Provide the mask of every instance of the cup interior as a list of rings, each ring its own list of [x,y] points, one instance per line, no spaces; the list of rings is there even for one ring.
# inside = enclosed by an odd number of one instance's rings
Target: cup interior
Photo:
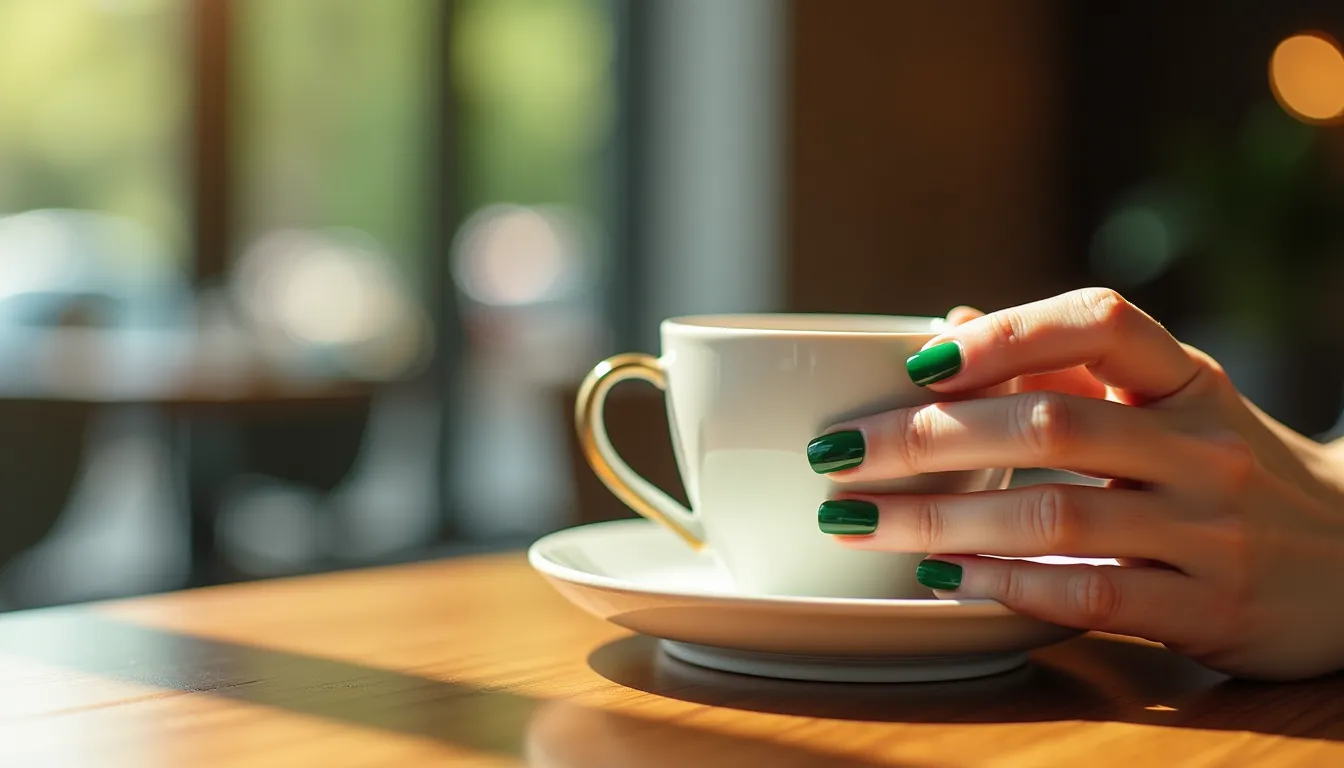
[[[753,314],[733,314],[699,315],[676,317],[664,321],[664,326],[682,332],[779,335],[880,335],[884,336],[923,335],[940,332],[945,326],[944,318],[911,316],[815,313],[757,313]]]

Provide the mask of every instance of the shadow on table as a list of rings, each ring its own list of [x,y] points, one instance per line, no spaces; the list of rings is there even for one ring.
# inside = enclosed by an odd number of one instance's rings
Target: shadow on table
[[[1211,730],[1246,731],[1287,736],[1344,741],[1344,676],[1338,675],[1302,683],[1274,684],[1234,680],[1160,647],[1121,637],[1086,635],[1034,653],[1030,664],[1009,673],[967,681],[907,684],[848,684],[781,681],[707,670],[676,660],[660,651],[652,639],[634,635],[600,647],[588,657],[591,668],[610,681],[640,691],[704,705],[795,716],[873,722],[946,723],[1001,723],[1081,720],[1143,724]]]
[[[770,740],[780,729],[759,740],[749,736],[718,732],[661,720],[649,720],[563,701],[553,701],[540,707],[528,730],[526,752],[529,765],[538,768],[687,768],[766,766],[773,768],[809,768],[816,765],[831,768],[871,768],[875,766],[915,767],[910,762],[845,756]],[[847,746],[845,741],[837,739],[837,746]]]
[[[184,634],[93,614],[84,609],[53,609],[12,616],[0,625],[0,655],[129,683],[237,701],[356,726],[427,739],[464,749],[522,759],[527,765],[566,768],[585,766],[717,766],[764,765],[797,768],[808,766],[868,767],[879,763],[848,759],[831,753],[739,735],[719,733],[688,724],[648,719],[620,712],[603,711],[562,700],[548,702],[511,692],[326,658]],[[160,696],[132,701],[88,702],[104,713],[115,704],[118,717],[135,718],[138,704],[163,701]],[[153,728],[164,720],[161,705],[142,709],[147,738],[154,739]],[[51,682],[49,677],[33,681],[35,701],[42,701],[41,685]],[[73,710],[24,712],[29,716],[56,716]],[[68,689],[70,678],[58,675],[54,682]]]

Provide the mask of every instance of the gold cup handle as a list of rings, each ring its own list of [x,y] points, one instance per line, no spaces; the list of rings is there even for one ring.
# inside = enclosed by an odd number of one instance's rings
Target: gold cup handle
[[[576,425],[580,445],[586,459],[598,477],[615,496],[637,513],[670,529],[692,547],[698,550],[704,546],[703,530],[699,521],[689,510],[631,469],[615,450],[609,439],[604,422],[604,406],[607,395],[616,384],[631,379],[639,379],[652,384],[665,392],[667,387],[666,372],[657,358],[641,353],[627,353],[611,357],[595,366],[582,383],[575,404]]]

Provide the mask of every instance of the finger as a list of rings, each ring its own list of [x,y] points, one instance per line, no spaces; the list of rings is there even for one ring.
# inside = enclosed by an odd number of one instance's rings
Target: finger
[[[1238,458],[1235,452],[1178,431],[1167,424],[1164,413],[1106,401],[1045,392],[1037,392],[930,404],[890,411],[845,422],[812,441],[806,451],[815,471],[829,475],[838,482],[863,482],[908,477],[925,473],[999,467],[1047,467],[1096,476],[1162,484],[1179,482],[1189,477],[1193,466],[1211,473]],[[843,454],[844,461],[829,460]]]
[[[933,553],[946,552],[1018,557],[1063,556],[1085,558],[1135,557],[1179,564],[1195,545],[1179,515],[1159,493],[1067,484],[1043,484],[1009,490],[930,495],[847,496],[823,503],[818,515],[823,532],[831,512],[864,516],[877,522],[870,534],[836,536],[843,545],[860,550]]]
[[[1090,374],[1085,367],[1074,367],[1062,371],[1023,377],[1021,391],[1050,391],[1103,400],[1107,394],[1107,387]]]
[[[1210,619],[1211,601],[1193,578],[1171,570],[1095,565],[1062,565],[982,557],[938,555],[919,564],[917,578],[942,598],[990,598],[1021,614],[1064,626],[1138,636],[1156,641],[1188,645],[1197,643],[1214,624]]]
[[[1180,391],[1193,380],[1201,367],[1161,325],[1114,292],[1106,289],[1084,289],[979,317],[942,332],[907,362],[911,377],[917,383],[947,392],[982,388],[1020,376],[1053,372],[1083,365],[1101,382],[1126,391],[1140,401],[1160,399]]]
[[[946,318],[949,325],[955,327],[978,317],[983,316],[983,312],[974,308],[966,306],[957,306],[948,313]]]
[[[1022,383],[1022,391],[1053,391],[1086,397],[1105,398],[1107,391],[1106,386],[1097,380],[1083,367],[1073,367],[1061,371],[1026,377]],[[947,316],[948,326],[956,327],[984,315],[984,312],[968,306],[958,306],[949,312]]]
[[[1107,395],[1106,386],[1097,380],[1083,367],[1072,367],[1062,371],[1026,377],[1022,381],[1022,391],[1053,391],[1086,397],[1103,398]],[[950,327],[958,326],[984,315],[982,311],[966,306],[959,306],[948,312],[947,321]]]

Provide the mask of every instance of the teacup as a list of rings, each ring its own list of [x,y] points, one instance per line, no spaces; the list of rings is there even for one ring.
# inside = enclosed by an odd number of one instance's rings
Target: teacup
[[[671,318],[660,323],[662,357],[636,353],[618,354],[598,364],[585,379],[576,401],[576,423],[585,457],[607,488],[636,512],[670,529],[690,546],[710,552],[732,577],[738,590],[753,594],[820,597],[887,598],[932,597],[913,577],[922,554],[861,551],[846,548],[817,526],[819,503],[843,492],[955,493],[1001,488],[1009,481],[1010,469],[992,468],[936,473],[866,484],[841,484],[813,471],[804,452],[809,441],[834,424],[851,418],[942,400],[941,395],[913,384],[904,363],[941,330],[939,318],[822,314],[733,314]],[[690,501],[689,510],[634,472],[614,450],[603,424],[603,403],[612,386],[629,379],[642,379],[664,390],[674,454]]]

